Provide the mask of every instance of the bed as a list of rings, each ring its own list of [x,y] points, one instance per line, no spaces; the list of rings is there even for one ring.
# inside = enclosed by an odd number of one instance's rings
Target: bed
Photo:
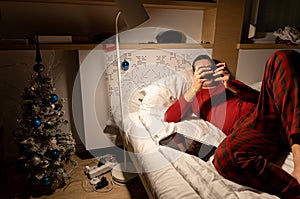
[[[127,147],[130,152],[130,156],[150,198],[214,198],[218,199],[223,198],[268,198],[273,199],[277,197],[227,180],[218,174],[212,163],[213,156],[206,162],[200,158],[180,151],[168,146],[164,146],[159,144],[162,139],[166,138],[175,132],[181,133],[187,137],[198,141],[204,143],[209,146],[217,146],[225,137],[221,130],[210,123],[193,116],[186,118],[180,122],[174,123],[170,123],[164,122],[164,112],[173,101],[178,98],[188,89],[191,84],[191,79],[192,71],[187,70],[182,72],[159,79],[147,85],[140,87],[133,91],[129,97],[125,94],[124,116],[122,126],[125,133],[123,137]],[[293,163],[292,154],[288,154],[278,160],[277,164],[290,173],[293,168]],[[252,85],[257,90],[262,83],[258,82]],[[119,118],[120,112],[114,112],[115,118]]]

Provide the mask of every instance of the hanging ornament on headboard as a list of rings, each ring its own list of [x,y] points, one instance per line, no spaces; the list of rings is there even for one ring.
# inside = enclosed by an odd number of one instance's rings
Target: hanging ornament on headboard
[[[130,65],[128,61],[125,59],[122,61],[121,68],[126,71],[127,70],[129,69],[129,65]]]
[[[38,76],[41,77],[42,77],[41,74],[45,69],[45,66],[42,64],[41,63],[42,61],[40,52],[39,43],[38,35],[36,35],[36,59],[35,57],[36,64],[33,66],[33,70],[38,73]]]

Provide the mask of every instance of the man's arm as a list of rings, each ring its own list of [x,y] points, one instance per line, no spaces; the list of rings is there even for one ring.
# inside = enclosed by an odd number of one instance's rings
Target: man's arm
[[[205,80],[203,79],[201,79],[201,75],[199,73],[195,72],[194,71],[193,78],[193,83],[191,87],[186,92],[186,93],[173,103],[167,110],[165,114],[165,121],[168,122],[176,122],[180,121],[187,111],[191,105],[191,103],[195,97],[197,92],[201,90],[202,87]]]
[[[257,103],[259,96],[259,92],[255,90],[241,82],[236,80],[231,80],[231,76],[230,73],[227,68],[226,63],[218,63],[217,66],[218,67],[215,71],[215,76],[219,75],[221,77],[216,78],[215,81],[222,81],[223,84],[225,88],[235,95],[247,101],[254,102],[252,103]]]
[[[237,80],[232,80],[228,85],[228,91],[229,89],[232,93],[245,100],[253,103],[257,103],[259,98],[259,91],[256,90]]]

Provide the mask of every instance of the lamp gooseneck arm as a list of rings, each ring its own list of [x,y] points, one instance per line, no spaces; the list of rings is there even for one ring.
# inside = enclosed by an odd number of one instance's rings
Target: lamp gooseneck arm
[[[118,22],[121,12],[119,11],[116,16],[115,21],[115,26],[116,36],[115,40],[116,44],[116,53],[117,65],[118,79],[118,83],[120,99],[120,108],[121,114],[120,112],[121,122],[121,129],[123,130],[123,112],[123,107],[122,92],[121,75],[121,66],[120,55],[119,38]]]
[[[115,21],[116,39],[115,37],[116,47],[117,63],[118,81],[119,93],[120,101],[119,99],[120,105],[120,117],[121,121],[120,128],[120,133],[121,133],[125,132],[123,130],[124,126],[123,121],[124,114],[123,109],[123,101],[122,96],[123,96],[122,92],[121,75],[121,65],[120,56],[119,37],[118,22],[121,12],[119,11],[116,16]],[[127,138],[126,132],[125,135],[123,138],[124,161],[125,171],[127,166],[126,163],[126,149],[125,147],[128,141]]]

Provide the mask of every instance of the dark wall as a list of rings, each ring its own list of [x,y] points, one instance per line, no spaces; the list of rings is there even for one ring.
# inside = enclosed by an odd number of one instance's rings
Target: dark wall
[[[260,0],[257,21],[257,26],[256,28],[257,32],[272,32],[276,30],[285,26],[290,26],[300,30],[300,1],[298,0]]]

